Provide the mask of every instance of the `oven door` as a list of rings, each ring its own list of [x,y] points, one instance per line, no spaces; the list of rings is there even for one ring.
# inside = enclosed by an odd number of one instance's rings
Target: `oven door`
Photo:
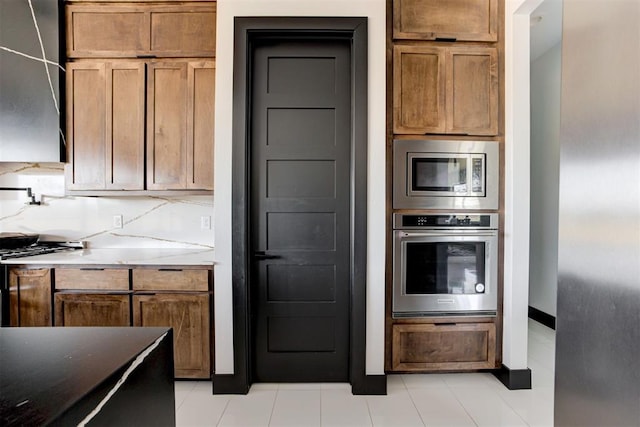
[[[495,315],[497,309],[497,230],[405,231],[395,230],[394,235],[393,317],[405,317],[451,314]]]

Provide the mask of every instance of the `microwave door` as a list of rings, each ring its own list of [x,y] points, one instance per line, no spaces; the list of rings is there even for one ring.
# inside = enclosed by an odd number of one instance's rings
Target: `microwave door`
[[[446,153],[411,153],[408,158],[409,163],[408,196],[443,196],[448,197],[465,196],[469,193],[471,178],[469,171],[471,163],[469,156],[464,154]]]

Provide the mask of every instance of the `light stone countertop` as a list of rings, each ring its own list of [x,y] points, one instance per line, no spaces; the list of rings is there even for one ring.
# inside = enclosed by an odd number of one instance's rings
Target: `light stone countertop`
[[[22,265],[149,265],[214,266],[214,249],[151,248],[96,248],[92,249],[75,250],[18,258],[9,259],[0,261],[1,264]]]

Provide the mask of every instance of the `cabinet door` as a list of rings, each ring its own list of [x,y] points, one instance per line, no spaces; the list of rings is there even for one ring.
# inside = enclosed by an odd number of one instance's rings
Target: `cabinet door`
[[[447,39],[461,41],[478,41],[493,42],[497,41],[497,0],[393,0],[393,38],[398,39],[407,39],[426,40]]]
[[[97,62],[79,61],[67,64],[67,106],[68,164],[66,168],[66,185],[69,190],[140,190],[144,188],[144,95],[145,63],[138,61]]]
[[[60,292],[55,294],[54,302],[55,310],[55,326],[130,326],[130,305],[129,301],[130,297],[128,294],[104,294],[64,293]]]
[[[52,290],[50,269],[41,269],[9,268],[9,301],[10,325],[23,327],[36,326],[52,326],[51,300],[51,292]]]
[[[395,45],[394,49],[393,108],[394,121],[393,126],[395,134],[411,134],[444,133],[446,128],[445,103],[445,52],[442,48],[425,46],[413,46]]]
[[[138,3],[102,5],[96,4],[74,4],[66,6],[67,34],[67,54],[68,58],[161,56],[165,57],[215,57],[216,7],[214,2],[201,4],[148,4]]]
[[[169,62],[152,62],[148,67],[147,90],[147,190],[198,189],[213,190],[213,155],[214,85],[215,69],[213,61],[171,61]]]
[[[448,324],[396,324],[392,326],[392,370],[399,372],[406,371],[424,371],[476,369],[495,369],[496,332],[494,323],[468,323]]]
[[[468,46],[449,47],[404,45],[395,45],[394,53],[394,134],[443,134],[496,135],[498,130],[498,105],[499,95],[497,49]]]
[[[463,46],[448,48],[447,56],[447,133],[477,135],[496,135],[498,131],[498,104],[499,94],[497,49]]]
[[[175,377],[180,378],[210,378],[211,373],[210,364],[210,334],[209,295],[205,293],[191,294],[178,294],[165,293],[152,295],[133,295],[133,326],[164,326],[173,328]]]

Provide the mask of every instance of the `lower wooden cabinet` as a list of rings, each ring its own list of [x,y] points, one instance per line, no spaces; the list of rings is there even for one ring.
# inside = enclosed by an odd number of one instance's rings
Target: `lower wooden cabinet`
[[[54,302],[55,310],[55,326],[130,326],[131,323],[130,314],[129,294],[104,294],[82,293],[68,293],[60,292],[55,294]]]
[[[47,268],[25,268],[13,267],[9,269],[9,275],[10,325],[23,327],[38,326],[52,326],[51,294],[52,288],[51,270]]]
[[[205,293],[197,294],[160,293],[152,295],[133,295],[133,326],[164,326],[173,328],[175,378],[209,378],[211,373],[210,364],[210,334],[209,295]]]
[[[211,295],[212,273],[209,269],[155,268],[140,267],[131,269],[107,266],[103,268],[63,267],[54,269],[55,292],[53,298],[56,326],[164,326],[173,328],[175,378],[211,378],[212,336]],[[43,278],[39,288],[47,289],[43,304],[51,311],[51,276],[46,269],[47,286]],[[38,276],[34,270],[25,270],[20,283],[33,283]],[[51,325],[51,313],[47,325]],[[14,282],[18,282],[17,273]]]
[[[424,323],[396,324],[392,325],[392,371],[399,372],[421,371],[466,370],[489,369],[496,368],[496,328],[493,322],[484,323]]]

